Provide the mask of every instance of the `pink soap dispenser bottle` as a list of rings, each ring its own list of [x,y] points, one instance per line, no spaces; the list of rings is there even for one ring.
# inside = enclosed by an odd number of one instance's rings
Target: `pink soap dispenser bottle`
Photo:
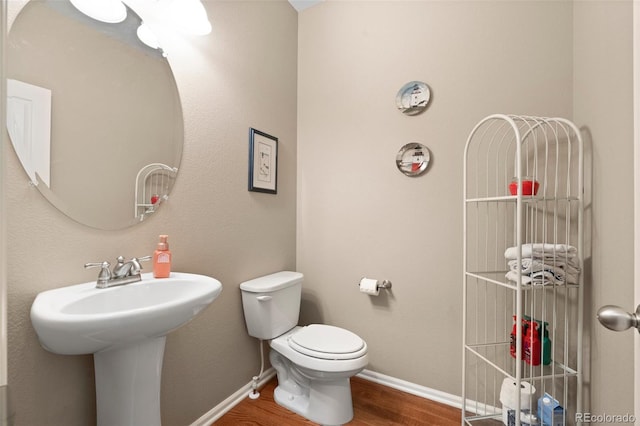
[[[158,244],[153,256],[153,274],[154,278],[167,278],[170,276],[171,268],[171,254],[167,240],[169,236],[165,235],[160,235]]]

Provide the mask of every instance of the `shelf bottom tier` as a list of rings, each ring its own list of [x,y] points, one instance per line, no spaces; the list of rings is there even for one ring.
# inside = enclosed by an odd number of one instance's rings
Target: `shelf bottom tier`
[[[464,421],[466,425],[483,426],[496,426],[503,425],[502,418],[502,414],[492,414],[494,415],[479,416],[475,416],[465,417]]]

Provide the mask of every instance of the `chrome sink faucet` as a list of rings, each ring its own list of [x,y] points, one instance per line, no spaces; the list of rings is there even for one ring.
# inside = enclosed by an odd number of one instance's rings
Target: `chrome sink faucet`
[[[117,262],[112,271],[109,269],[111,265],[108,261],[93,263],[85,263],[84,268],[100,268],[96,284],[96,288],[102,289],[136,282],[141,280],[141,271],[142,267],[140,262],[150,260],[152,256],[146,256],[138,258],[134,258],[125,262],[124,256],[118,256]]]

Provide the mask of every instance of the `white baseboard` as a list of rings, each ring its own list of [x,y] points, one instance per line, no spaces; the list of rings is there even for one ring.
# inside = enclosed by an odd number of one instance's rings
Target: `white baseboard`
[[[430,400],[448,405],[457,408],[462,408],[462,397],[437,390],[413,383],[366,369],[356,376],[395,389]]]
[[[209,426],[229,411],[247,397],[252,388],[252,382],[250,382],[244,386],[195,421],[191,426]],[[272,367],[264,372],[262,377],[258,384],[258,388],[261,388],[267,382],[276,375],[276,370]]]
[[[356,376],[364,379],[417,396],[433,401],[441,403],[455,408],[462,409],[462,397],[437,390],[403,380],[365,369]],[[466,409],[479,415],[493,415],[501,413],[501,409],[485,404],[478,403],[467,398],[466,403]]]
[[[430,388],[366,369],[357,375],[358,377],[414,395],[450,406],[460,409],[462,408],[462,399],[460,396],[451,394]],[[251,381],[194,422],[191,426],[209,426],[246,398],[251,390]],[[259,388],[276,375],[275,369],[271,366],[264,374],[258,385]],[[483,410],[475,410],[473,411],[481,411],[477,414],[491,414],[500,413],[500,409],[493,407],[489,407],[485,405]],[[467,408],[475,406],[473,401],[467,400]]]

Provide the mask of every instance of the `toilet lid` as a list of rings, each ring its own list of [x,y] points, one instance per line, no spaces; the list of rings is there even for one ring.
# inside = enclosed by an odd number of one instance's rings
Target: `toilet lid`
[[[293,334],[289,339],[289,345],[295,350],[303,354],[323,359],[352,359],[360,357],[366,353],[366,346],[363,340],[355,334],[347,330],[333,326],[317,324],[313,324],[302,328],[300,331]]]

